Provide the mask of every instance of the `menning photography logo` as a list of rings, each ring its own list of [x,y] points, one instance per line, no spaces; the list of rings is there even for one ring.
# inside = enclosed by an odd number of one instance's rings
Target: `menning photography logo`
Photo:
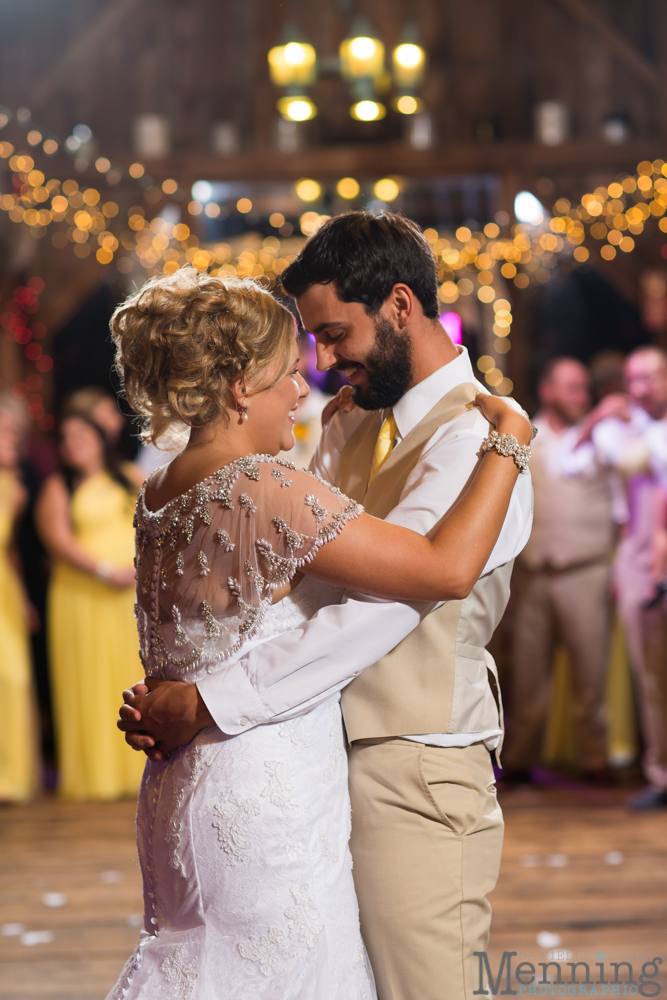
[[[639,977],[635,978],[635,966],[629,961],[614,962],[596,961],[592,963],[584,961],[570,961],[563,963],[554,960],[538,962],[521,961],[513,968],[513,960],[519,953],[504,951],[495,979],[486,952],[473,952],[479,963],[479,980],[474,995],[497,995],[586,996],[640,995],[647,998],[657,997],[661,992],[661,984],[656,980],[663,961],[661,957],[655,957],[641,965]],[[604,959],[606,954],[598,952],[598,958]],[[569,966],[569,979],[564,978]]]

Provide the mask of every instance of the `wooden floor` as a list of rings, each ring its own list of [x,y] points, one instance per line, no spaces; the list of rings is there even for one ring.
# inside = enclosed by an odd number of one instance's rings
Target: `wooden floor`
[[[501,879],[493,897],[494,917],[490,961],[494,977],[503,950],[519,952],[516,960],[545,961],[554,950],[560,960],[597,962],[632,961],[637,979],[642,964],[657,955],[664,959],[660,980],[663,994],[667,991],[667,812],[643,816],[630,814],[621,805],[628,792],[594,792],[577,789],[524,789],[503,796],[507,830]],[[0,994],[1,1000],[102,1000],[136,942],[141,910],[140,879],[134,843],[134,804],[80,805],[45,799],[28,807],[3,809],[0,813]]]

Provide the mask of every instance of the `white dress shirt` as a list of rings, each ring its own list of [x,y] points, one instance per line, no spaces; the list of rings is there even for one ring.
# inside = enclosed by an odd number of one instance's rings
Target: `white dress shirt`
[[[625,421],[615,417],[607,418],[594,426],[591,438],[598,460],[628,476],[647,469],[650,459],[645,433],[654,422],[650,416],[642,408],[635,406],[631,410],[630,421]]]
[[[297,717],[347,685],[362,671],[392,650],[438,605],[383,600],[347,590],[341,604],[325,607],[301,627],[258,645],[216,673],[197,682],[201,694],[218,727],[232,736],[251,726]],[[481,442],[488,435],[488,423],[475,408],[440,426],[429,440],[404,487],[399,503],[385,519],[426,534],[455,502],[475,466]],[[409,390],[393,408],[400,442],[445,394],[464,382],[476,382],[467,351],[461,348],[458,357]],[[483,573],[487,573],[515,558],[527,542],[532,522],[532,488],[529,474],[519,475],[501,533]],[[327,425],[311,468],[325,479],[335,484],[342,450],[365,414],[356,410],[349,414],[337,413]],[[486,733],[462,734],[424,734],[409,738],[444,746],[463,746],[497,737],[501,730]]]
[[[607,460],[602,457],[592,440],[586,441],[577,447],[580,431],[580,425],[576,424],[559,433],[553,430],[545,414],[538,412],[532,421],[539,434],[533,443],[534,452],[539,451],[550,479],[582,477],[588,478],[599,477],[605,478],[612,500],[612,514],[615,524],[627,524],[629,515],[624,486],[618,473]]]

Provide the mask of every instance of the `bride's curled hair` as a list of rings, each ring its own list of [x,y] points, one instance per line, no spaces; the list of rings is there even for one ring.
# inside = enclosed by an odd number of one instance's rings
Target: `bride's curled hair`
[[[143,440],[155,442],[175,423],[198,427],[220,416],[226,417],[225,398],[232,382],[240,377],[257,389],[268,388],[286,375],[292,360],[295,328],[291,313],[252,279],[210,275],[187,266],[175,273],[151,279],[116,308],[111,321],[112,338],[116,346],[116,363],[129,404],[144,420]]]

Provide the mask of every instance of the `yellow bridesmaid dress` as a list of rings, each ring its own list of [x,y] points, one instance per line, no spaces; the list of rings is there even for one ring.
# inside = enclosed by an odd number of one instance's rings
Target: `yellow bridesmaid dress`
[[[129,749],[116,725],[123,690],[143,677],[134,614],[135,588],[117,589],[63,561],[54,562],[48,601],[49,649],[52,681],[60,795],[76,800],[110,800],[137,794],[145,761],[144,755]],[[134,498],[105,471],[86,480],[72,495],[69,514],[78,543],[96,560],[109,562],[116,568],[132,566],[134,555]]]
[[[15,514],[16,483],[10,473],[0,470],[0,704],[2,711],[2,722],[0,726],[0,801],[22,802],[30,799],[35,790],[35,754],[31,664],[28,633],[21,587],[8,556]]]

